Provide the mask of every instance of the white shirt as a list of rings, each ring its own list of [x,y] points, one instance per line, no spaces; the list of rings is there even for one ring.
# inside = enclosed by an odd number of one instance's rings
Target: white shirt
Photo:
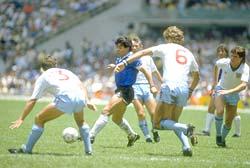
[[[192,53],[186,48],[180,45],[173,43],[170,43],[166,44],[161,44],[157,46],[151,48],[153,53],[153,56],[156,56],[161,58],[163,62],[163,85],[165,84],[170,85],[168,86],[172,88],[179,87],[188,87],[188,76],[190,72],[195,72],[199,71],[197,62],[196,61]]]
[[[83,92],[81,88],[81,82],[77,76],[70,71],[65,69],[53,68],[52,68],[42,73],[42,74],[36,81],[34,89],[32,95],[30,99],[38,99],[42,97],[46,92],[51,94],[55,96],[60,95],[77,95],[83,98],[84,98]]]
[[[141,57],[140,59],[142,63],[142,67],[143,67],[150,73],[155,72],[157,69],[151,56],[143,56],[145,57]],[[134,84],[142,84],[140,83],[147,84],[148,82],[148,81],[145,76],[144,73],[143,74],[140,70],[137,75],[136,83]]]
[[[237,70],[233,71],[230,64],[230,58],[225,58],[218,60],[216,63],[217,67],[222,69],[222,73],[221,78],[218,84],[218,86],[220,86],[224,89],[230,89],[234,88],[239,85],[242,81],[247,82],[248,82],[249,78],[249,66],[245,63],[240,65],[240,66]]]

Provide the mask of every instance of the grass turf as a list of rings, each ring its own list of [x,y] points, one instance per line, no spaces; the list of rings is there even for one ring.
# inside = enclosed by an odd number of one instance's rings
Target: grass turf
[[[160,131],[161,143],[154,143],[150,144],[146,143],[139,128],[136,115],[134,111],[133,107],[128,107],[125,117],[137,133],[141,134],[141,139],[137,141],[133,147],[126,148],[127,138],[124,132],[111,121],[107,125],[96,138],[93,148],[93,156],[85,156],[83,150],[83,146],[82,142],[76,142],[72,144],[66,144],[61,137],[62,130],[66,127],[76,127],[72,116],[65,115],[55,120],[51,121],[46,124],[44,133],[34,148],[32,155],[25,154],[17,155],[9,154],[7,150],[9,148],[18,147],[25,142],[32,126],[35,114],[48,103],[38,103],[20,128],[12,130],[8,128],[11,122],[16,120],[24,106],[25,101],[14,101],[0,100],[0,166],[1,168],[18,167],[34,167],[38,168],[51,167],[65,167],[69,168],[73,167],[100,168],[118,168],[122,167],[131,168],[140,168],[183,167],[250,167],[250,148],[249,144],[250,134],[250,115],[245,113],[241,113],[241,119],[242,136],[239,138],[232,138],[234,127],[227,138],[227,148],[218,148],[215,143],[215,137],[214,124],[212,130],[212,135],[209,137],[201,136],[197,137],[199,142],[197,146],[193,147],[193,157],[183,157],[180,142],[172,131]],[[184,110],[180,119],[181,123],[193,123],[196,127],[198,132],[203,129],[206,112],[201,110]],[[93,112],[85,109],[85,118],[91,127],[98,117],[103,106],[98,106],[98,112]],[[151,127],[150,123],[147,124]]]

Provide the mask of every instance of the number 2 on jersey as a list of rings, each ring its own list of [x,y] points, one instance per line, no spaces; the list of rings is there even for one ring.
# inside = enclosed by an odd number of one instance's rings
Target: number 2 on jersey
[[[177,51],[176,49],[176,62],[183,65],[187,63],[187,59],[185,55],[185,51],[183,50],[178,49]]]

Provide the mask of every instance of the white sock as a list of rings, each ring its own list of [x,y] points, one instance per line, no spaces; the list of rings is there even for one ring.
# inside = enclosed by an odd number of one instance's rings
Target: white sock
[[[212,124],[212,123],[214,120],[214,114],[208,112],[206,116],[205,126],[204,131],[209,132],[210,132]]]
[[[121,128],[121,129],[125,131],[128,136],[135,135],[136,134],[128,122],[125,118],[123,118],[121,123],[117,125]]]
[[[240,125],[241,119],[240,115],[239,115],[235,117],[234,120],[235,130],[235,134],[240,135],[241,134],[241,130]]]
[[[90,135],[91,137],[94,136],[94,137],[105,127],[108,122],[108,116],[106,115],[101,114],[97,120],[96,121],[94,125],[90,131]]]

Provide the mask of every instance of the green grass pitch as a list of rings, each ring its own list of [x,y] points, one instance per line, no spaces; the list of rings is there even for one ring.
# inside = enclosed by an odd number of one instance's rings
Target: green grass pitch
[[[125,117],[137,133],[141,134],[141,139],[135,143],[134,147],[126,148],[127,138],[124,132],[110,120],[110,121],[97,137],[93,147],[93,156],[85,156],[83,153],[83,146],[82,142],[76,142],[72,144],[66,144],[61,137],[62,130],[67,127],[71,126],[76,127],[72,116],[65,115],[47,123],[43,135],[38,142],[33,150],[34,154],[30,155],[26,154],[14,155],[8,153],[7,148],[20,147],[21,144],[25,143],[33,123],[35,114],[46,104],[41,102],[37,104],[31,113],[26,119],[23,125],[18,129],[12,130],[8,128],[11,122],[16,120],[24,106],[25,102],[21,101],[0,100],[0,168],[20,167],[25,168],[56,168],[61,167],[74,168],[78,167],[91,168],[145,168],[190,167],[217,167],[221,168],[228,167],[250,167],[250,113],[241,113],[242,122],[242,136],[239,138],[231,138],[234,130],[233,126],[227,140],[227,148],[218,148],[215,143],[215,135],[214,124],[212,129],[213,131],[210,137],[201,136],[197,137],[199,142],[197,146],[193,147],[193,157],[183,157],[182,155],[180,142],[172,131],[160,131],[161,142],[150,144],[146,143],[138,126],[137,117],[133,108],[128,107]],[[184,110],[180,119],[181,123],[193,123],[199,132],[203,128],[206,112],[201,110]],[[102,106],[98,106],[98,112],[93,112],[85,109],[85,117],[90,126],[92,126],[102,110]]]

